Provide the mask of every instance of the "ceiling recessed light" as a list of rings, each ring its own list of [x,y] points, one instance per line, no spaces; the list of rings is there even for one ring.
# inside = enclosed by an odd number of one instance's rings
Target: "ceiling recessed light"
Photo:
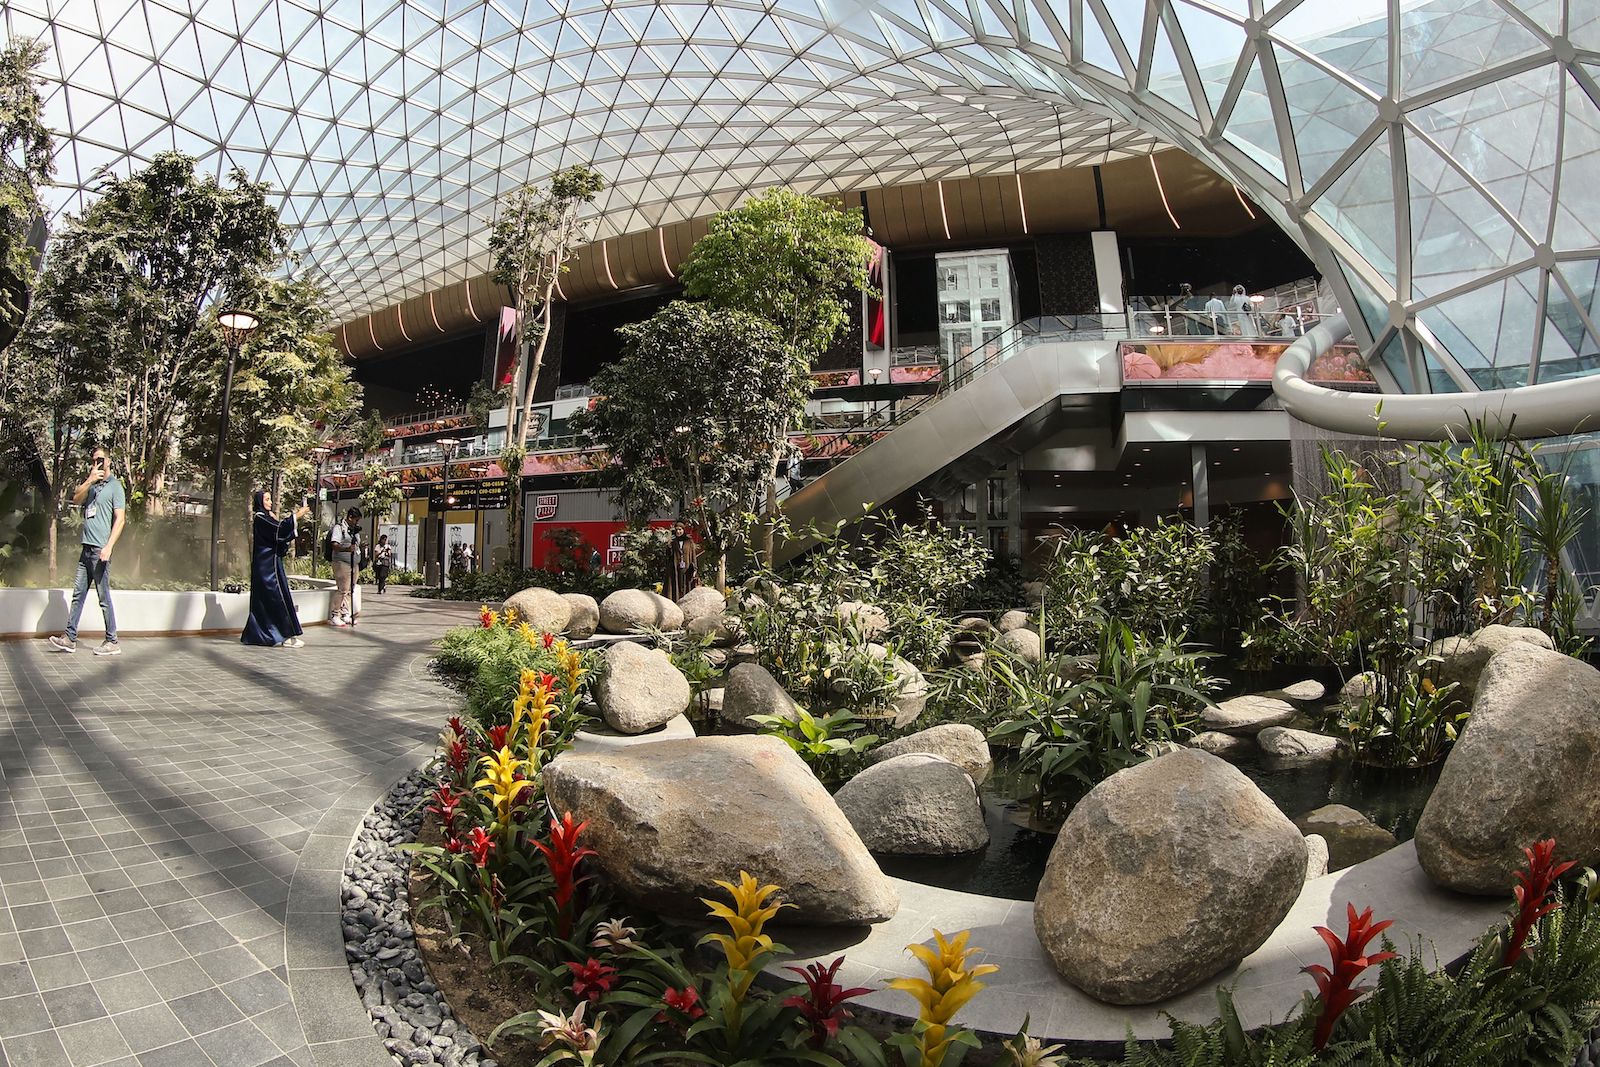
[[[1151,452],[1153,450],[1147,446],[1141,449],[1142,452],[1147,453]]]
[[[1142,466],[1142,463],[1136,461],[1133,465],[1135,468]]]
[[[1233,452],[1237,453],[1241,451],[1241,449],[1238,445],[1232,448]]]

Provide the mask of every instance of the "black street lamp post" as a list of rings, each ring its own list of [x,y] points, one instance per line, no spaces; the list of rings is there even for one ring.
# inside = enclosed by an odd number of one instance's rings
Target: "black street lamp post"
[[[314,580],[318,575],[318,556],[321,551],[320,534],[320,514],[325,467],[326,461],[332,450],[328,447],[319,445],[310,450],[316,458],[316,479],[313,489],[312,513],[313,517],[313,539],[311,555],[311,576]]]
[[[221,531],[224,462],[229,424],[229,412],[236,362],[243,344],[260,323],[256,315],[244,310],[235,309],[219,313],[218,320],[228,352],[216,449],[212,501],[212,520],[209,577],[211,591],[219,590],[218,572]]]
[[[439,534],[439,590],[442,598],[446,588],[447,568],[447,536],[449,501],[450,462],[455,453],[460,442],[453,438],[442,438],[437,443],[441,449],[442,457],[441,471],[442,477],[441,510]]]

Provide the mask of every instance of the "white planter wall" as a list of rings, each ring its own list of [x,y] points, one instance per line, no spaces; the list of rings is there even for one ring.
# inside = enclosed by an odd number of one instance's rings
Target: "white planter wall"
[[[167,592],[116,589],[113,584],[112,597],[117,617],[119,636],[126,636],[242,631],[249,611],[249,593]],[[71,589],[0,589],[0,638],[49,635],[65,630],[71,603]],[[303,626],[325,624],[330,615],[334,590],[330,581],[318,580],[316,588],[294,588],[293,595]],[[91,587],[80,618],[79,636],[104,633],[104,621],[97,596]],[[360,607],[360,589],[355,593],[358,612]]]

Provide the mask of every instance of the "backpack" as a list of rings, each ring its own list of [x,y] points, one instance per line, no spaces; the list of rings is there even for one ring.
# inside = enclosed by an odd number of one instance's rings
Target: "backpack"
[[[332,563],[334,549],[333,532],[331,528],[324,536],[322,549],[325,561]]]

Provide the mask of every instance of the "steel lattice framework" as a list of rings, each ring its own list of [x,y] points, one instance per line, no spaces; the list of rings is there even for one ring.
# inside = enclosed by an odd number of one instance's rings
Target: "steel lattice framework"
[[[69,210],[92,190],[98,168],[119,170],[173,147],[220,171],[235,165],[277,188],[303,260],[328,280],[341,315],[355,315],[487,270],[487,237],[499,193],[576,161],[594,162],[612,183],[599,206],[602,237],[725,209],[749,191],[784,182],[816,194],[956,176],[1087,164],[1175,144],[1204,159],[1254,197],[1311,252],[1400,386],[1413,390],[1474,389],[1554,380],[1600,370],[1600,0],[786,0],[683,3],[609,0],[6,0],[5,29],[51,43],[49,118],[63,135],[56,206]]]

